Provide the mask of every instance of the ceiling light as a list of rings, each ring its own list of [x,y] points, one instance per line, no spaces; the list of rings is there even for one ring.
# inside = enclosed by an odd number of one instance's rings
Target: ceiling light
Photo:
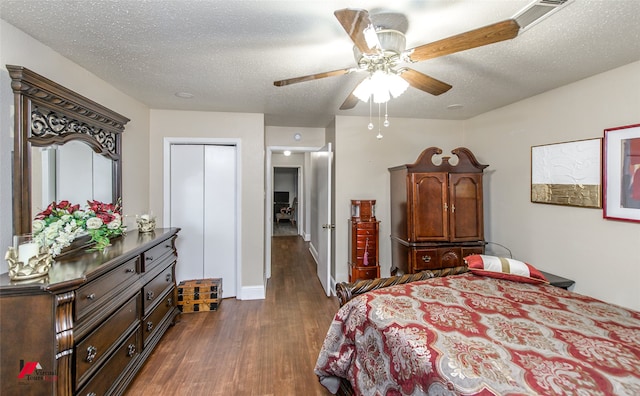
[[[293,135],[295,141],[300,141],[302,139],[302,135],[299,133],[295,133],[294,136]]]
[[[283,154],[286,156],[290,156],[291,155],[291,151],[287,150],[285,150]]]
[[[353,92],[354,95],[360,100],[367,103],[372,96],[374,103],[385,103],[389,101],[392,95],[395,99],[407,90],[409,83],[397,74],[390,71],[377,70],[359,84]]]

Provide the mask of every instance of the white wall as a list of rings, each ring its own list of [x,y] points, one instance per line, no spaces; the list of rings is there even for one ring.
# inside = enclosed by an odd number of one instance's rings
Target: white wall
[[[123,202],[125,214],[141,213],[148,208],[149,194],[149,186],[147,182],[149,173],[149,109],[144,105],[119,91],[101,79],[4,21],[0,19],[0,97],[0,249],[4,249],[11,244],[12,230],[11,152],[13,148],[13,96],[6,64],[23,66],[131,119],[126,126],[123,135]],[[0,273],[8,271],[5,260],[0,260]]]
[[[527,261],[541,269],[575,280],[575,291],[640,311],[640,223],[603,220],[603,210],[530,203],[530,146],[603,137],[603,129],[640,123],[640,61],[481,115],[466,122],[465,144],[477,155],[479,161],[491,165],[485,172],[485,220],[487,240],[498,242],[512,250],[514,257]]]
[[[241,237],[240,241],[241,261],[241,298],[249,298],[253,295],[264,293],[264,230],[265,218],[264,209],[265,205],[264,176],[264,118],[262,114],[244,113],[225,113],[161,110],[151,110],[150,115],[150,178],[150,206],[154,213],[163,213],[163,143],[165,137],[180,137],[234,139],[240,139],[241,168],[240,173],[241,183]],[[162,225],[163,220],[161,215],[157,218]]]
[[[463,139],[462,122],[456,121],[410,119],[391,119],[390,127],[382,131],[384,137],[380,140],[376,139],[377,130],[371,131],[367,129],[369,118],[336,116],[334,162],[336,171],[334,176],[335,200],[334,212],[335,216],[335,271],[332,273],[336,282],[348,281],[348,220],[350,216],[350,200],[355,199],[376,199],[376,218],[380,221],[379,248],[382,277],[390,276],[391,260],[390,235],[390,210],[389,201],[390,193],[388,168],[414,162],[425,148],[433,146],[440,147],[446,153],[459,146]]]

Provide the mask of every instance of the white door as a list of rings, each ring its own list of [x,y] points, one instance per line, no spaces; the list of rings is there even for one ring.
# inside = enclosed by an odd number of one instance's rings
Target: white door
[[[327,296],[331,296],[331,288],[330,279],[331,279],[332,237],[334,225],[332,224],[331,213],[331,176],[332,156],[331,143],[316,152],[311,154],[316,196],[317,212],[318,218],[316,230],[313,231],[319,236],[318,241],[318,257],[317,274],[324,289]]]
[[[176,267],[176,278],[178,282],[189,279],[222,278],[223,298],[236,296],[236,174],[236,146],[193,144],[172,144],[170,150],[169,226],[182,228],[176,243],[180,261]]]

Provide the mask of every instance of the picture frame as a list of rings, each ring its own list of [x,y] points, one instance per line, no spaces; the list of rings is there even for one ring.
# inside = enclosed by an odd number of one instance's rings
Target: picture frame
[[[602,208],[602,180],[601,176],[602,152],[602,138],[597,138],[535,146],[531,146],[531,202],[549,204],[591,208]]]
[[[603,215],[605,219],[636,222],[640,222],[640,124],[604,129],[603,154],[603,183],[604,187],[603,202]]]

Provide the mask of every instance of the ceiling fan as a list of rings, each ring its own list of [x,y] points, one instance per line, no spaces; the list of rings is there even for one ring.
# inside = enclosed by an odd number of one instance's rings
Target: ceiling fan
[[[513,18],[410,49],[405,49],[405,35],[398,30],[380,28],[373,25],[366,9],[346,9],[336,10],[334,14],[354,43],[354,55],[358,66],[282,80],[274,81],[275,86],[282,86],[360,71],[368,71],[370,76],[379,73],[399,76],[411,86],[433,95],[439,95],[451,89],[451,85],[407,67],[400,67],[401,63],[414,63],[498,42],[515,38],[521,28]],[[341,106],[341,110],[354,108],[359,99],[355,94],[359,84],[350,94]]]

